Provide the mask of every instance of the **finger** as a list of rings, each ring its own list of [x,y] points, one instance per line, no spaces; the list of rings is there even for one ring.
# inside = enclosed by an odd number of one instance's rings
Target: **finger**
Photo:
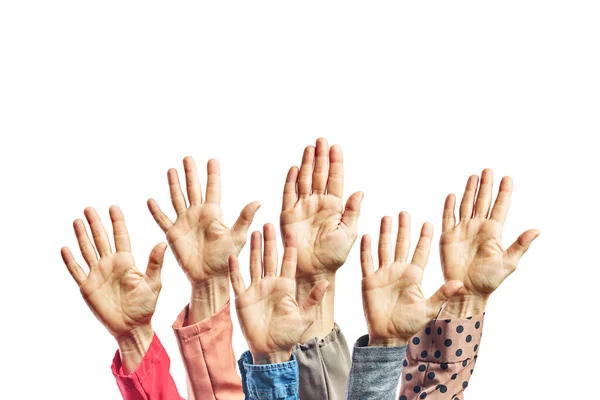
[[[264,276],[271,276],[275,277],[277,274],[277,264],[278,260],[275,227],[271,224],[265,224],[263,228],[264,242]]]
[[[521,257],[526,253],[530,246],[533,241],[541,234],[537,229],[532,229],[527,231],[520,235],[518,239],[507,249],[507,253],[509,262],[508,270],[512,273],[516,268]]]
[[[427,312],[428,318],[434,318],[439,312],[444,303],[451,297],[458,293],[458,292],[463,286],[462,282],[457,280],[453,280],[445,283],[428,299],[427,304],[428,302]]]
[[[312,146],[307,146],[303,154],[302,162],[299,173],[298,182],[298,190],[300,198],[307,197],[311,194],[312,178],[313,167],[315,148]]]
[[[371,240],[369,235],[364,235],[361,240],[361,248],[360,257],[362,273],[363,278],[371,275],[374,271],[374,264],[371,251]]]
[[[229,258],[229,275],[232,287],[233,287],[234,293],[236,297],[243,293],[246,289],[244,282],[239,269],[239,262],[237,256],[232,254]]]
[[[252,202],[245,206],[241,212],[240,215],[234,224],[231,230],[231,234],[235,245],[240,249],[245,245],[246,241],[247,233],[249,229],[257,211],[260,207],[260,202]]]
[[[73,226],[80,250],[85,261],[87,265],[91,268],[97,264],[98,260],[98,256],[94,247],[90,239],[84,224],[81,219],[74,220]]]
[[[479,178],[475,175],[471,175],[468,179],[463,197],[461,202],[460,209],[460,221],[472,218],[475,194]]]
[[[357,228],[358,218],[359,218],[362,201],[364,197],[364,192],[357,192],[350,196],[346,203],[344,211],[342,215],[341,223],[348,231],[355,232]]]
[[[442,225],[442,229],[443,233],[447,232],[454,228],[456,224],[455,213],[455,208],[456,198],[454,194],[449,194],[445,201],[443,214]]]
[[[105,256],[112,254],[112,251],[108,235],[101,221],[99,216],[94,208],[89,207],[84,210],[84,214],[88,222],[96,248],[100,256],[100,257]]]
[[[154,199],[148,199],[147,204],[148,208],[152,216],[161,229],[166,233],[171,227],[173,223],[162,211]]]
[[[296,279],[295,278],[297,263],[297,237],[295,233],[287,233],[285,238],[283,259],[282,264],[280,276],[292,279]]]
[[[186,181],[186,187],[188,199],[191,204],[202,204],[202,191],[200,182],[195,162],[192,156],[188,156],[183,159],[184,170]]]
[[[285,183],[284,188],[282,207],[282,212],[294,206],[298,200],[297,186],[297,182],[299,170],[296,166],[292,166],[288,172]]]
[[[329,148],[327,140],[323,138],[319,138],[316,143],[315,162],[312,180],[312,193],[321,195],[325,194],[329,172]]]
[[[119,207],[114,205],[110,207],[109,212],[112,223],[115,247],[117,252],[131,252],[131,248],[130,239],[128,232],[122,212]]]
[[[206,202],[211,203],[220,204],[221,198],[221,190],[220,167],[218,161],[215,159],[209,159],[207,166],[207,183]]]
[[[178,174],[176,169],[172,168],[168,170],[168,178],[170,193],[172,204],[178,216],[179,215],[185,212],[187,208],[186,202],[180,184]]]
[[[84,271],[75,260],[71,252],[66,246],[61,249],[61,255],[64,262],[69,272],[79,287],[84,283],[87,277],[86,273]]]
[[[330,149],[329,156],[330,157],[329,174],[327,184],[327,193],[342,199],[343,191],[343,178],[344,173],[343,164],[343,156],[341,148],[337,145],[333,145]]]
[[[505,222],[508,212],[510,204],[513,188],[513,183],[511,177],[506,176],[502,180],[500,184],[499,192],[493,207],[490,218],[503,224]]]
[[[161,280],[161,272],[164,261],[164,258],[167,247],[167,243],[162,242],[155,245],[150,254],[148,263],[145,274],[152,281],[156,283],[160,284]]]
[[[404,211],[399,214],[399,224],[397,237],[395,249],[395,260],[405,263],[407,259],[410,251],[410,215]],[[391,221],[390,224],[391,227]]]
[[[415,251],[412,259],[412,263],[424,269],[427,263],[430,253],[433,235],[433,225],[429,223],[425,223],[422,227],[420,237],[415,249]]]
[[[301,308],[302,319],[306,325],[310,326],[314,321],[318,308],[321,304],[327,291],[330,284],[328,280],[321,280],[316,283],[311,290],[307,298],[303,304]]]
[[[391,217],[387,216],[384,216],[381,221],[380,228],[380,232],[378,249],[379,267],[384,267],[388,265],[391,261],[392,254],[391,253],[391,234],[392,226]]]
[[[251,234],[250,257],[250,267],[251,283],[255,283],[261,280],[262,274],[262,237],[260,231],[256,231]]]
[[[493,179],[493,174],[492,170],[485,168],[482,173],[477,198],[475,205],[475,216],[481,218],[487,218],[489,213],[490,208],[492,199]]]

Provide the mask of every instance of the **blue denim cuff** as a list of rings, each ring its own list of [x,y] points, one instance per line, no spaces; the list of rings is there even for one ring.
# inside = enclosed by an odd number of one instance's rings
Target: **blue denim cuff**
[[[298,390],[299,374],[297,361],[293,353],[289,362],[275,364],[257,365],[253,364],[252,354],[247,350],[242,355],[238,361],[238,363],[242,377],[243,390],[247,399],[254,400],[298,400]]]

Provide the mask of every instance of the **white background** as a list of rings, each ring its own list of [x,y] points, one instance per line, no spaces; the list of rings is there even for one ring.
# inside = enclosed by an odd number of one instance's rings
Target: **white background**
[[[412,214],[414,237],[421,222],[432,221],[439,236],[442,207],[447,192],[461,195],[467,176],[490,166],[496,173],[496,185],[503,174],[514,177],[515,189],[504,240],[507,246],[525,229],[536,228],[542,232],[518,268],[490,300],[480,358],[467,393],[469,399],[593,398],[599,352],[596,308],[598,271],[598,146],[600,98],[600,7],[596,1],[421,2],[409,5],[392,3],[255,2],[140,2],[24,1],[0,2],[1,265],[0,292],[1,378],[0,398],[116,399],[120,397],[109,368],[117,344],[88,310],[59,256],[61,245],[77,246],[70,223],[88,206],[95,206],[107,224],[110,204],[121,205],[127,220],[138,265],[144,266],[151,247],[165,238],[148,213],[144,201],[152,196],[172,215],[165,172],[191,154],[202,169],[210,156],[221,160],[224,218],[231,225],[244,205],[256,199],[263,203],[252,229],[270,221],[277,224],[284,178],[290,165],[299,164],[303,148],[322,136],[342,146],[346,163],[345,197],[358,189],[366,192],[358,233],[376,235],[380,218],[406,209]],[[169,251],[163,273],[164,288],[152,323],[172,358],[171,370],[182,395],[185,391],[185,376],[170,325],[189,297],[188,283]],[[365,331],[360,295],[358,242],[338,276],[336,318],[351,343]],[[425,292],[431,294],[443,281],[435,248],[424,279]],[[246,349],[243,337],[236,330],[234,340],[236,355]]]

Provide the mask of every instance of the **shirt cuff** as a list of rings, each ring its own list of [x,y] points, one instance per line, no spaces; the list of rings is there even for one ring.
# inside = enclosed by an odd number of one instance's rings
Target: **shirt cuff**
[[[396,362],[404,360],[407,350],[408,345],[389,347],[368,346],[369,339],[369,335],[364,335],[355,342],[353,350],[353,364],[355,361],[366,362]]]
[[[413,360],[425,362],[444,363],[461,363],[466,360],[475,359],[478,353],[483,325],[484,314],[458,319],[437,319],[430,322],[427,326],[411,339],[408,350],[409,356]]]
[[[230,302],[228,301],[224,307],[215,314],[195,324],[189,325],[187,321],[189,310],[189,304],[184,309],[178,316],[172,327],[179,342],[185,343],[191,340],[194,340],[199,336],[211,330],[225,326],[231,325]]]
[[[290,360],[283,363],[259,365],[253,364],[252,354],[247,350],[241,356],[238,363],[243,379],[243,385],[245,390],[250,399],[295,399],[298,395],[298,387],[299,377],[298,364],[295,355],[292,353]]]
[[[117,350],[112,363],[111,370],[116,379],[120,388],[122,386],[127,389],[138,389],[141,383],[145,378],[153,373],[156,365],[165,362],[170,363],[168,356],[156,334],[154,334],[152,341],[141,362],[131,374],[126,374],[123,370],[119,349]]]

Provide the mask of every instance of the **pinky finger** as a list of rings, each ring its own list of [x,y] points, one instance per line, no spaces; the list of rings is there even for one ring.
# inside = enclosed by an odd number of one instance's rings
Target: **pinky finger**
[[[455,210],[456,198],[454,194],[449,194],[445,201],[443,214],[442,227],[442,234],[450,230],[455,227],[456,223],[455,214]]]
[[[71,252],[66,246],[61,249],[61,254],[63,261],[74,280],[80,286],[86,281],[87,276],[83,270],[80,266],[75,260]]]
[[[374,271],[374,265],[371,250],[371,240],[369,235],[364,235],[361,240],[360,255],[361,266],[363,278],[371,275]]]
[[[170,228],[173,224],[171,220],[164,214],[154,199],[148,199],[147,204],[148,208],[154,219],[161,229],[166,233]]]
[[[242,277],[240,273],[239,266],[239,262],[237,256],[231,254],[228,261],[229,265],[229,273],[231,284],[233,288],[236,297],[245,292],[246,288]]]

